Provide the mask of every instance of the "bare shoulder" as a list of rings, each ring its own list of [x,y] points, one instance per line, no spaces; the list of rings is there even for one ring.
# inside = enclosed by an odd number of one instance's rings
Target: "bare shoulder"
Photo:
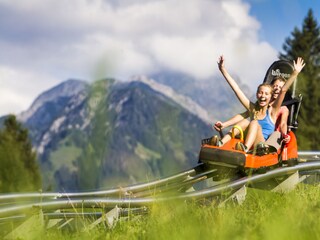
[[[279,114],[289,113],[289,109],[285,106],[281,106],[279,112]]]

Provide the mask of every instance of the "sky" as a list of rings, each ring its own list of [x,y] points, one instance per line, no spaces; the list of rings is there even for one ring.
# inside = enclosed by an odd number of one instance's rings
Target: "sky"
[[[254,89],[262,81],[267,69],[277,57],[284,41],[296,27],[300,29],[309,9],[312,8],[316,19],[320,22],[320,0],[72,0],[0,0],[0,116],[7,114],[18,114],[27,109],[39,94],[68,79],[78,79],[88,81],[108,77],[112,77],[125,81],[136,75],[147,75],[167,70],[181,72],[195,77],[198,81],[220,75],[216,62],[221,53],[225,56],[226,66],[230,73]]]

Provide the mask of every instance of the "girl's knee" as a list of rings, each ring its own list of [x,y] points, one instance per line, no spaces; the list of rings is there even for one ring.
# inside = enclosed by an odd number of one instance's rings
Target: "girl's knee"
[[[258,122],[258,121],[259,120],[253,120],[249,123],[252,125],[260,124]]]
[[[260,126],[259,122],[256,120],[252,120],[249,125],[249,127],[252,127],[250,128],[255,127],[256,128]]]
[[[238,125],[243,129],[245,129],[250,123],[250,121],[246,119],[244,119],[240,121],[237,125]]]
[[[258,121],[256,120],[252,120],[250,123],[249,127],[249,131],[252,132],[257,132],[255,133],[262,132],[262,129]]]

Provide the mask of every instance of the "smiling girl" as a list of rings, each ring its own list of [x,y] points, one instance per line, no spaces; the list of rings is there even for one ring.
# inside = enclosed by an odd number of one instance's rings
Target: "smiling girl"
[[[244,143],[237,144],[236,149],[241,150],[246,152],[254,146],[260,142],[265,142],[274,130],[277,117],[282,103],[286,93],[298,75],[305,65],[303,59],[299,57],[296,61],[293,62],[294,68],[293,72],[280,91],[277,98],[272,105],[269,104],[272,97],[273,89],[272,85],[266,84],[260,84],[257,89],[256,95],[257,101],[254,103],[249,100],[232,77],[230,75],[226,69],[224,65],[224,57],[220,56],[218,61],[218,65],[219,69],[230,86],[243,106],[250,112],[251,119],[250,123],[248,127],[248,132]]]

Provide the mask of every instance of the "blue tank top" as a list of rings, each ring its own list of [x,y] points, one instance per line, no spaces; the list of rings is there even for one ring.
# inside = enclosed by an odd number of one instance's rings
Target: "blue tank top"
[[[265,140],[267,140],[269,136],[273,133],[275,129],[275,125],[272,120],[270,116],[269,111],[267,110],[265,118],[261,120],[258,120],[258,122],[260,125],[262,129],[262,133],[264,137]]]

